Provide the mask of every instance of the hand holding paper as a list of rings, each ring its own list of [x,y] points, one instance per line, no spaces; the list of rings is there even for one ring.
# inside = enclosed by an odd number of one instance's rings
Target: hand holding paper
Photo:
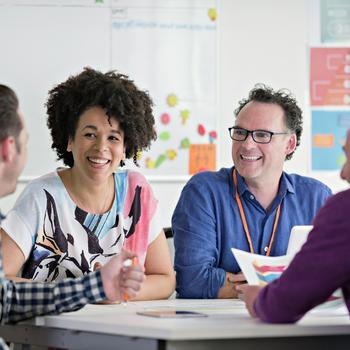
[[[265,256],[261,255],[254,254],[244,251],[232,248],[232,252],[234,255],[249,285],[258,285],[263,286],[275,279],[278,278],[287,267],[292,259],[292,257],[287,255],[278,257]]]
[[[246,279],[243,273],[241,271],[240,273],[234,274],[228,273],[228,278],[229,282],[233,283],[239,285],[237,284],[247,283]]]
[[[238,293],[242,294],[244,298],[242,298],[246,304],[246,307],[249,313],[252,317],[256,317],[254,310],[254,303],[256,298],[260,291],[263,287],[259,286],[245,284],[243,285],[237,286]]]
[[[224,285],[221,287],[218,294],[218,298],[222,299],[233,298],[238,298],[238,293],[236,287],[241,284],[246,283],[246,279],[243,273],[234,274],[227,271]]]
[[[254,254],[244,251],[232,248],[232,251],[242,271],[248,282],[249,286],[242,285],[236,287],[238,293],[242,293],[247,307],[252,316],[254,315],[253,307],[254,301],[261,288],[274,280],[279,278],[284,271],[285,271],[295,255],[273,256],[266,256]],[[338,308],[343,305],[343,301],[341,291],[337,290],[331,295],[327,301],[315,308],[315,310],[334,308]]]

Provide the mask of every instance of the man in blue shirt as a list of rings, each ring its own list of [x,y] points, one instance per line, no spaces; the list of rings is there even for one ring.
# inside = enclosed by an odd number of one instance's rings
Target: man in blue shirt
[[[4,278],[1,254],[0,255],[0,318],[1,324],[15,322],[36,316],[47,314],[56,314],[76,310],[90,303],[96,303],[108,299],[112,301],[121,301],[125,293],[130,297],[134,297],[139,289],[144,279],[144,274],[141,265],[124,267],[124,261],[134,256],[130,253],[124,251],[120,255],[115,257],[97,271],[88,274],[80,278],[72,279],[66,279],[57,283],[19,282],[10,281]],[[16,190],[17,179],[26,163],[27,153],[27,134],[23,119],[18,110],[18,100],[13,90],[4,85],[0,85],[0,198]],[[0,338],[0,349],[8,349],[2,338]]]
[[[231,252],[232,247],[260,254],[276,256],[285,254],[291,229],[294,225],[308,225],[331,192],[329,188],[317,180],[283,172],[284,161],[291,158],[300,141],[302,130],[302,112],[293,96],[285,90],[276,91],[264,85],[257,85],[250,93],[248,98],[241,101],[235,112],[236,119],[235,124],[229,131],[232,142],[232,156],[235,167],[223,168],[217,172],[203,172],[192,177],[183,190],[173,215],[172,222],[175,247],[175,269],[177,273],[177,293],[180,298],[228,298],[237,297],[236,285],[244,282],[244,276],[240,273],[240,269]]]

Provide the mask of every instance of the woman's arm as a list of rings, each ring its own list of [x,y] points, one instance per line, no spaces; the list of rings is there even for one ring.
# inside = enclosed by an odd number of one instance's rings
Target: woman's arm
[[[175,289],[175,274],[173,269],[168,246],[163,229],[156,239],[148,246],[145,264],[145,271],[146,279],[142,286],[140,291],[133,300],[141,300],[164,299],[169,298]]]
[[[2,229],[0,229],[0,232],[2,244],[2,252],[4,269],[5,277],[13,281],[20,282],[27,282],[32,280],[26,279],[17,277],[18,272],[22,269],[25,259],[24,255],[21,249],[7,233]]]

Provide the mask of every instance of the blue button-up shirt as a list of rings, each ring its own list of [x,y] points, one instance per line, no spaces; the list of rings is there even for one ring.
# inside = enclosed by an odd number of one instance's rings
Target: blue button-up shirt
[[[177,273],[177,291],[179,297],[188,298],[216,298],[219,290],[224,284],[226,272],[238,273],[240,269],[231,252],[231,247],[249,251],[249,245],[246,237],[235,197],[235,189],[232,177],[233,168],[224,168],[217,172],[204,172],[193,176],[183,190],[173,215],[172,222],[172,228],[174,233],[175,255],[175,269]],[[281,203],[281,212],[270,255],[275,256],[284,255],[287,249],[291,228],[296,225],[309,225],[319,209],[331,194],[331,190],[324,184],[314,179],[293,174],[283,173],[280,180],[279,192],[267,212],[255,198],[246,185],[243,178],[237,173],[238,192],[242,202],[255,253],[260,254],[265,254],[265,248],[269,245],[277,208]]]

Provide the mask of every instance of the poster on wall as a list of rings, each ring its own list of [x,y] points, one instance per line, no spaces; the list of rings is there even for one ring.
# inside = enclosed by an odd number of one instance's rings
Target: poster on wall
[[[350,47],[318,47],[310,49],[310,96],[311,106],[325,106],[329,105],[338,106],[350,106]]]
[[[215,145],[217,136],[216,127],[217,99],[217,25],[218,19],[217,4],[216,0],[196,1],[155,1],[119,0],[112,3],[112,30],[111,41],[112,45],[111,60],[112,68],[130,76],[140,88],[148,90],[154,102],[154,113],[158,138],[152,145],[150,150],[139,155],[139,163],[143,173],[147,175],[174,176],[188,175],[199,171],[216,168],[216,149]]]
[[[350,127],[350,109],[344,109],[340,110],[312,110],[312,170],[318,171],[319,170],[329,170],[329,171],[341,169],[345,161],[345,156],[342,147],[344,145],[347,131]]]
[[[347,129],[350,127],[350,48],[344,47],[318,47],[311,48],[310,57],[310,99],[312,118],[312,126],[311,130],[312,136],[311,148],[312,160],[312,170],[317,171],[321,170],[328,171],[338,171],[344,163],[345,159],[342,149],[345,139]]]
[[[350,4],[349,0],[321,0],[321,41],[324,43],[332,43],[350,41]]]

